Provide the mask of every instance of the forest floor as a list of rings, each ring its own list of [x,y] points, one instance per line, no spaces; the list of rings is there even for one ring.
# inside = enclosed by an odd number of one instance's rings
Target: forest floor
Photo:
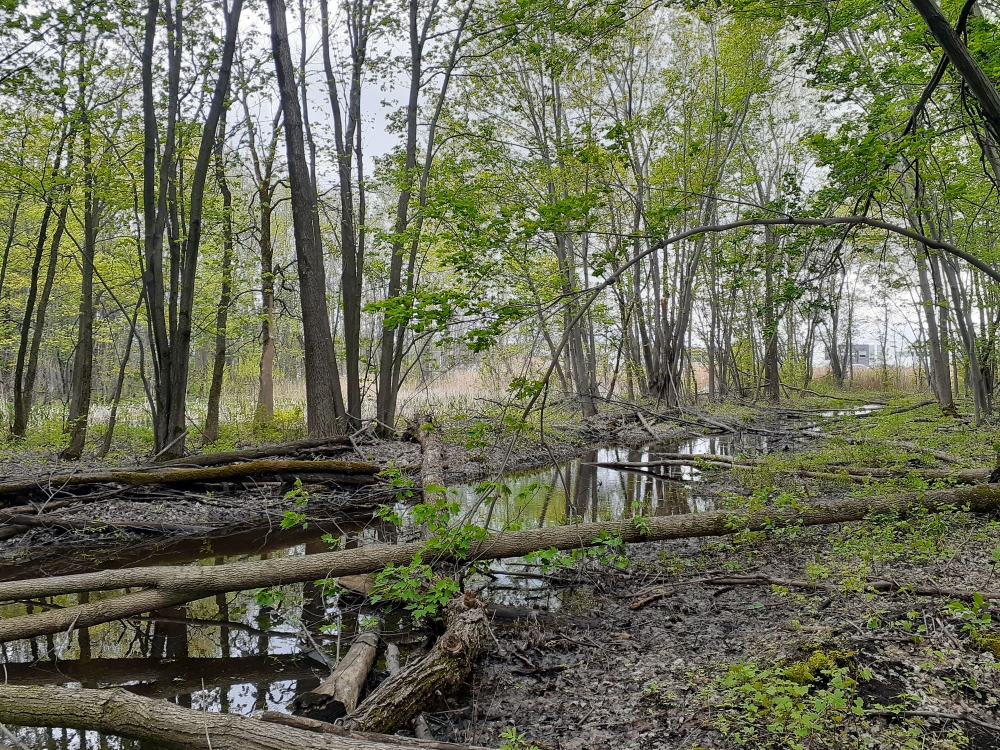
[[[457,742],[486,742],[514,725],[527,743],[542,748],[723,748],[727,747],[1000,748],[1000,637],[993,628],[989,601],[863,592],[864,582],[882,580],[984,592],[999,590],[996,567],[1000,561],[1000,525],[992,518],[952,512],[905,518],[874,518],[860,523],[745,534],[723,540],[682,540],[629,546],[624,571],[591,561],[574,579],[553,584],[562,591],[561,617],[522,628],[500,642],[474,686],[470,707],[436,715],[444,737]],[[758,507],[785,498],[835,499],[849,495],[874,496],[931,487],[913,476],[864,484],[796,479],[778,474],[778,469],[840,466],[925,467],[941,465],[933,455],[884,443],[906,441],[934,450],[954,452],[968,466],[993,466],[995,428],[974,429],[966,418],[943,417],[933,405],[900,414],[836,418],[797,449],[774,453],[755,472],[712,471],[711,481],[733,495],[721,500],[737,511],[750,496]],[[832,587],[819,591],[770,585],[710,585],[685,582],[733,575],[793,579]],[[845,438],[867,440],[853,446]],[[905,405],[894,401],[887,412]]]
[[[438,740],[474,744],[521,750],[632,748],[1000,748],[1000,631],[994,627],[989,598],[874,593],[864,585],[885,579],[903,585],[933,585],[968,592],[999,591],[1000,525],[995,519],[956,511],[873,518],[857,523],[737,534],[728,538],[629,544],[614,565],[590,557],[573,567],[528,565],[523,576],[548,594],[529,623],[495,626],[496,645],[476,672],[469,689],[424,715]],[[599,445],[677,445],[683,438],[707,431],[755,437],[729,446],[760,461],[752,470],[703,469],[695,475],[672,472],[659,487],[696,488],[700,501],[737,514],[772,505],[911,492],[952,485],[949,480],[926,481],[915,473],[866,482],[804,478],[787,472],[858,467],[909,469],[994,466],[1000,432],[995,426],[974,427],[967,414],[949,418],[917,396],[886,400],[880,412],[813,397],[775,407],[725,405],[708,411],[666,415],[621,405],[591,420],[567,419],[517,441],[511,449],[504,432],[476,419],[444,419],[449,486],[563,463]],[[221,530],[278,525],[296,502],[278,487],[234,494],[170,490],[159,500],[126,494],[55,511],[69,518],[218,524]],[[170,540],[118,530],[101,534],[39,527],[0,543],[0,579],[75,569],[64,565],[67,554],[90,560],[101,547],[124,564],[142,563],[149,550]],[[310,494],[307,514],[320,521],[387,502],[384,490]],[[413,442],[363,440],[341,457],[397,466],[418,465],[421,449]],[[1,464],[8,477],[47,476],[64,470],[41,453],[12,455]],[[479,580],[481,598],[510,597],[493,579]],[[775,585],[754,578],[789,579],[802,585]],[[661,502],[659,512],[682,512]]]

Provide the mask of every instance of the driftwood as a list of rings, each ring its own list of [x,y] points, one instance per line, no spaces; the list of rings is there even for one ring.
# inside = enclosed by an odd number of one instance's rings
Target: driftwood
[[[376,483],[374,475],[381,470],[377,464],[341,461],[258,460],[245,463],[222,466],[198,468],[115,469],[103,471],[0,482],[0,495],[21,495],[49,487],[63,488],[69,486],[100,484],[122,484],[136,486],[175,484],[208,483],[280,474],[321,473],[331,482],[348,485],[367,485]]]
[[[484,610],[476,606],[473,596],[470,608],[466,608],[461,599],[453,601],[449,607],[452,613],[448,629],[425,656],[407,665],[396,674],[386,679],[346,720],[345,725],[354,730],[390,733],[409,725],[418,714],[440,698],[457,690],[466,680],[476,659],[486,650],[490,635],[488,621]]]
[[[171,702],[143,697],[121,688],[108,690],[78,689],[44,686],[22,686],[8,684],[0,686],[0,722],[21,726],[63,727],[97,731],[143,740],[169,750],[398,750],[402,748],[426,748],[423,744],[400,737],[370,738],[318,733],[299,728],[278,725],[234,714],[212,713],[185,708]]]
[[[283,444],[243,450],[223,452],[206,453],[179,458],[159,463],[153,466],[164,467],[178,466],[187,467],[199,467],[214,466],[265,458],[293,455],[305,452],[315,448],[322,448],[328,446],[341,446],[345,448],[352,448],[353,444],[350,437],[327,437],[306,439]]]
[[[397,742],[401,743],[400,747],[429,750],[491,750],[484,747],[434,741],[426,741],[404,737],[349,730],[337,725],[324,721],[270,711],[261,714],[261,720],[278,724],[310,731],[370,741],[389,742]]]
[[[141,591],[66,608],[0,620],[0,642],[101,624],[227,592],[379,571],[389,564],[408,564],[424,546],[420,541],[396,545],[374,545],[348,550],[211,566],[168,567],[148,566],[0,583],[0,601],[13,601],[88,591],[143,587]],[[1000,509],[1000,483],[875,498],[855,498],[795,507],[768,507],[741,517],[735,510],[646,518],[640,526],[627,519],[615,522],[595,522],[498,533],[470,545],[466,560],[504,559],[552,548],[564,550],[593,546],[600,534],[618,534],[627,543],[668,539],[725,536],[745,530],[760,531],[786,526],[807,526],[858,521],[869,515],[958,508],[980,513]]]
[[[365,686],[366,679],[375,659],[378,642],[377,634],[366,632],[357,638],[331,675],[319,686],[298,696],[294,702],[295,713],[323,721],[332,721],[354,711],[357,706]]]

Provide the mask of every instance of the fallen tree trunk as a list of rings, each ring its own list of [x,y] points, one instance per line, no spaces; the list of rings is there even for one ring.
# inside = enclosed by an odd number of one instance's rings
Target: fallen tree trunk
[[[353,712],[357,706],[364,688],[367,677],[375,660],[378,638],[375,633],[365,632],[357,638],[331,675],[323,683],[313,690],[305,692],[296,698],[294,702],[295,713],[314,719],[329,722]]]
[[[864,438],[840,436],[850,445],[881,444],[902,448],[906,450],[930,455],[946,463],[953,464],[960,464],[964,462],[964,458],[949,453],[928,448],[909,441],[893,441],[873,440]]]
[[[189,469],[180,468],[134,469],[116,469],[104,471],[0,482],[0,495],[19,495],[53,486],[60,488],[83,485],[112,483],[139,486],[166,484],[208,483],[248,478],[263,475],[309,473],[323,473],[330,481],[350,485],[366,485],[375,483],[374,475],[381,470],[377,464],[341,461],[327,461],[259,460],[241,464]]]
[[[479,607],[465,609],[460,600],[455,600],[450,607],[453,613],[447,630],[427,654],[388,678],[344,722],[349,729],[389,734],[410,726],[410,722],[422,711],[458,689],[468,677],[477,658],[485,652],[489,638],[489,627],[486,613]]]
[[[847,589],[841,585],[797,579],[786,579],[757,574],[737,576],[721,576],[683,580],[643,590],[623,597],[638,599],[628,607],[632,610],[637,610],[653,602],[673,595],[682,587],[697,585],[731,587],[747,585],[752,586],[770,586],[836,593],[846,593]],[[918,596],[942,596],[969,601],[975,600],[976,595],[988,600],[1000,600],[1000,592],[981,591],[903,583],[890,580],[877,580],[864,583],[861,590],[866,593],[901,593]]]
[[[492,750],[489,748],[445,742],[429,741],[404,737],[349,730],[328,722],[271,711],[266,711],[261,715],[261,720],[287,726],[340,736],[372,741],[392,742],[397,741],[407,748],[430,750]]]
[[[446,488],[444,475],[445,459],[445,450],[440,432],[434,424],[432,419],[429,415],[422,424],[412,423],[407,431],[420,443],[422,453],[421,474],[421,484],[423,491],[423,502],[432,503],[446,495]]]
[[[310,449],[331,446],[354,447],[350,437],[327,437],[301,440],[283,444],[236,451],[208,453],[183,457],[155,464],[150,467],[170,467],[174,466],[189,467],[199,467],[214,466],[271,457],[294,455]]]
[[[0,602],[88,591],[148,587],[136,592],[61,609],[0,620],[0,642],[105,623],[227,592],[380,571],[390,564],[408,564],[417,552],[427,553],[422,542],[395,545],[373,545],[357,549],[210,566],[160,567],[150,566],[0,583]],[[628,519],[615,522],[594,522],[497,533],[470,545],[467,560],[515,558],[549,548],[564,550],[593,546],[600,534],[618,534],[627,543],[672,539],[731,535],[744,530],[761,531],[790,525],[807,526],[858,521],[870,514],[906,513],[918,510],[934,511],[957,508],[979,513],[1000,509],[1000,483],[875,498],[855,498],[795,507],[770,507],[742,516],[734,510],[646,518],[639,526]]]
[[[99,531],[103,529],[111,529],[129,531],[202,533],[219,527],[223,524],[179,524],[160,522],[114,522],[99,520],[84,520],[64,518],[50,514],[33,515],[0,513],[0,522],[20,526],[27,530],[27,527],[53,527],[76,530]]]
[[[823,479],[846,479],[862,482],[872,478],[895,478],[913,476],[931,480],[946,480],[964,484],[973,484],[987,480],[993,472],[992,468],[952,470],[941,469],[865,467],[838,467],[828,467],[826,471],[819,470],[778,468],[771,470],[776,473]],[[752,461],[738,461],[731,458],[719,456],[693,456],[688,458],[669,458],[653,460],[645,462],[599,462],[593,465],[603,468],[649,472],[653,468],[677,466],[688,466],[696,468],[706,466],[735,470],[745,470],[759,468],[764,464]]]
[[[188,709],[167,701],[145,698],[121,688],[106,690],[82,689],[42,686],[20,686],[0,684],[0,722],[20,726],[62,727],[103,732],[151,742],[168,750],[396,750],[426,747],[405,738],[386,737],[382,740],[320,733],[265,722],[235,714],[210,713]]]
[[[5,512],[9,517],[0,519],[3,525],[0,529],[0,541],[17,536],[28,531],[31,524],[18,524],[12,520],[13,516],[20,514],[40,514],[41,510],[34,505],[9,506]],[[72,503],[68,501],[51,501],[44,504],[43,510],[53,510],[68,506]]]

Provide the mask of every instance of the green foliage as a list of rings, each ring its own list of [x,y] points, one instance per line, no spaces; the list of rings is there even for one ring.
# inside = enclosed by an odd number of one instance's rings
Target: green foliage
[[[282,529],[289,529],[301,524],[304,529],[309,527],[306,521],[306,513],[297,509],[304,509],[308,504],[309,493],[303,488],[301,480],[296,478],[293,488],[285,492],[284,500],[291,500],[297,510],[286,510],[283,515],[280,525]]]
[[[846,736],[844,732],[852,718],[864,715],[863,702],[857,695],[857,683],[846,666],[836,666],[840,655],[815,652],[807,662],[763,669],[752,663],[731,666],[725,676],[715,681],[711,689],[703,696],[715,706],[717,712],[712,724],[737,746],[765,749],[779,746],[799,750],[809,747],[840,747]]]
[[[539,750],[539,748],[528,741],[523,734],[518,732],[516,727],[509,727],[500,734],[501,744],[501,750]]]

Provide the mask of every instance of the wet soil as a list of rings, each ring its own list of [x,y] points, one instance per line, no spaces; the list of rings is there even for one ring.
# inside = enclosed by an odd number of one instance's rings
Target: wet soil
[[[539,749],[737,747],[713,725],[719,709],[714,683],[734,664],[780,665],[802,661],[818,650],[847,654],[852,671],[872,671],[858,688],[867,706],[906,704],[943,713],[969,713],[996,724],[1000,690],[994,655],[973,649],[961,615],[945,610],[943,600],[907,596],[775,590],[771,587],[684,585],[687,579],[735,573],[804,579],[817,561],[841,554],[837,527],[813,527],[796,534],[744,540],[681,540],[630,546],[627,571],[591,560],[578,570],[549,574],[521,561],[496,562],[491,575],[466,582],[484,601],[525,610],[527,623],[494,622],[497,647],[486,657],[465,692],[429,708],[428,723],[438,739],[498,747],[501,733],[513,726]],[[244,713],[286,709],[294,695],[314,687],[328,673],[315,645],[336,656],[348,648],[360,618],[377,617],[382,640],[399,642],[405,658],[418,658],[432,637],[400,612],[372,606],[359,597],[326,594],[314,583],[281,588],[280,597],[233,594],[80,633],[6,644],[1,650],[9,681],[23,684],[116,685],[199,709]],[[97,512],[144,521],[154,513],[227,525],[207,535],[168,538],[118,533],[105,536],[40,529],[0,545],[0,580],[136,564],[209,564],[266,556],[309,554],[330,548],[323,535],[335,536],[350,545],[393,542],[395,531],[371,520],[371,506],[385,499],[376,492],[316,492],[309,497],[309,528],[280,529],[281,516],[291,506],[280,491],[189,498],[159,512],[152,501],[114,499],[119,505],[88,504],[84,515]],[[656,452],[753,453],[800,448],[806,438],[777,420],[757,422],[758,431],[719,438],[691,438],[675,426],[656,426],[657,436],[623,419],[575,430],[570,438],[522,446],[506,462],[506,477],[520,498],[495,518],[524,526],[642,515],[696,512],[716,507],[725,493],[742,490],[732,474],[671,468],[658,477],[597,468],[598,461],[654,459]],[[869,572],[882,578],[979,590],[998,589],[990,558],[1000,532],[984,518],[953,517],[952,553],[883,560]],[[475,504],[475,482],[503,465],[504,446],[476,449],[450,443],[447,478],[468,509]],[[139,747],[134,743],[89,733],[22,728],[17,735],[31,747]],[[360,446],[367,459],[400,466],[419,463],[419,446],[383,442]],[[875,736],[888,724],[870,720],[848,727],[849,747],[903,747]],[[959,723],[973,749],[1000,747],[1000,735],[985,727]],[[927,748],[954,728],[954,722],[931,719],[922,731]],[[31,607],[75,604],[73,596],[7,606],[0,615],[22,614]],[[590,431],[615,434],[622,445],[594,449]],[[844,486],[813,484],[813,493],[834,498]],[[924,624],[919,639],[893,624],[906,621]],[[660,588],[670,595],[631,608]],[[378,663],[370,687],[385,676]]]
[[[817,650],[850,654],[851,670],[871,669],[871,678],[858,686],[866,705],[916,705],[945,713],[969,713],[996,724],[1000,707],[1000,675],[994,655],[975,651],[962,631],[963,620],[945,613],[942,600],[902,595],[880,596],[777,593],[769,586],[677,586],[674,593],[634,611],[635,594],[664,583],[666,590],[688,578],[741,573],[801,579],[816,556],[829,552],[832,527],[816,527],[792,542],[769,540],[749,552],[711,541],[683,540],[629,547],[634,570],[626,574],[601,566],[582,574],[578,586],[559,589],[565,623],[546,621],[521,627],[500,638],[501,647],[488,656],[466,699],[429,718],[442,739],[488,745],[512,725],[537,747],[565,750],[615,748],[721,748],[742,746],[715,729],[710,686],[734,664],[778,665],[806,661]],[[933,577],[938,584],[985,591],[999,587],[988,565],[988,550],[976,548],[930,566],[882,570],[882,577],[915,583]],[[974,748],[1000,748],[1000,733],[959,723]],[[873,739],[881,723],[859,725],[847,747],[903,747]],[[920,639],[884,624],[906,620],[910,612],[929,627]],[[932,722],[924,731],[932,748],[935,732],[946,734],[952,722]],[[679,575],[668,572],[677,558],[694,562],[694,569]],[[585,612],[589,620],[582,624],[569,615]],[[871,627],[876,614],[882,627]]]

